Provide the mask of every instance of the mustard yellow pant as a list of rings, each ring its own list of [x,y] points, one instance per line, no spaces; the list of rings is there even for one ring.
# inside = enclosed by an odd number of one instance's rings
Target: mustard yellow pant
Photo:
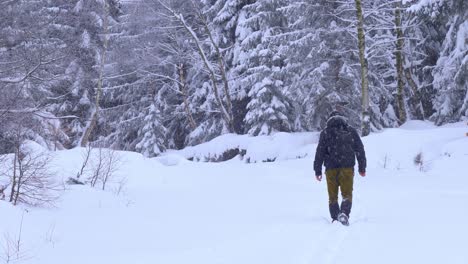
[[[353,188],[354,168],[341,168],[339,169],[330,169],[326,171],[327,189],[328,189],[329,203],[330,212],[332,219],[336,219],[336,218],[340,212],[346,214],[349,218],[350,210],[351,212]],[[340,189],[342,197],[341,210],[338,204],[338,195]]]

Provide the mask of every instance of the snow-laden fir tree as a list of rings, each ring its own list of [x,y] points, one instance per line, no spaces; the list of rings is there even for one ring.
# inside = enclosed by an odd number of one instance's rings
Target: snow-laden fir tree
[[[144,153],[153,157],[168,148],[179,148],[204,142],[225,133],[271,134],[277,131],[310,131],[322,129],[329,113],[339,105],[353,127],[361,127],[361,67],[359,59],[356,1],[255,0],[147,0],[119,2],[115,0],[58,0],[54,1],[4,1],[0,3],[0,93],[0,111],[2,151],[7,151],[8,131],[23,118],[24,136],[51,148],[74,147],[86,138],[93,144]],[[363,56],[368,67],[370,120],[372,130],[399,125],[405,115],[410,119],[430,119],[439,124],[461,120],[467,115],[467,15],[466,0],[430,1],[378,1],[361,1],[365,44]],[[90,132],[88,137],[83,135],[88,127]]]
[[[64,53],[62,78],[52,84],[51,90],[52,94],[49,101],[50,111],[59,116],[68,115],[73,115],[78,118],[62,120],[61,124],[62,128],[70,139],[62,143],[68,147],[77,146],[80,142],[86,127],[90,124],[94,112],[97,111],[96,98],[101,69],[101,59],[105,54],[104,42],[107,37],[104,27],[111,27],[116,24],[119,13],[119,4],[116,0],[97,1],[86,1],[82,0],[64,1],[59,1],[50,2],[52,6],[47,9],[54,13],[49,16],[55,16],[48,32],[48,36],[57,36],[63,43],[59,50]],[[95,138],[99,132],[91,136]]]
[[[143,7],[141,2],[122,6],[123,15],[119,19],[119,23],[112,27],[107,55],[109,63],[105,68],[105,73],[103,83],[103,96],[101,104],[101,113],[98,124],[99,138],[93,141],[102,145],[125,150],[136,151],[138,146],[138,151],[150,155],[157,149],[165,149],[165,144],[158,140],[154,141],[154,146],[144,141],[144,137],[150,141],[161,132],[165,131],[165,127],[159,127],[161,124],[159,110],[154,108],[157,103],[155,99],[158,89],[157,78],[149,72],[148,68],[160,62],[155,51],[158,33],[151,25],[157,22],[153,12]],[[147,23],[148,27],[140,27]]]
[[[287,20],[279,10],[286,2],[280,0],[276,1],[262,0],[246,6],[246,14],[239,22],[239,30],[243,31],[240,37],[241,45],[238,57],[240,60],[236,63],[241,67],[245,67],[245,71],[239,80],[241,85],[249,89],[247,94],[248,98],[247,111],[245,118],[247,133],[254,135],[260,135],[269,134],[275,131],[291,131],[293,128],[293,120],[291,108],[291,101],[288,97],[286,79],[287,73],[284,69],[285,63],[285,56],[280,52],[281,42],[275,37],[285,32],[284,31],[287,26]]]
[[[52,149],[61,148],[61,142],[67,140],[67,135],[60,127],[60,123],[50,111],[48,101],[55,96],[52,87],[58,84],[63,77],[63,62],[67,54],[63,51],[64,41],[57,35],[53,34],[54,23],[58,11],[52,7],[52,3],[45,3],[33,1],[9,1],[0,3],[0,55],[1,59],[0,66],[0,91],[1,95],[0,106],[0,121],[2,125],[0,136],[2,142],[8,145],[9,138],[15,130],[22,130],[23,139],[30,139]]]
[[[241,84],[239,80],[245,72],[244,58],[238,57],[242,52],[242,43],[241,39],[245,34],[242,24],[248,11],[246,7],[253,3],[253,0],[204,0],[204,13],[212,29],[214,40],[219,47],[222,53],[226,67],[232,103],[233,125],[234,131],[238,133],[245,133],[245,122],[246,106],[248,102],[248,98],[247,94],[249,88]]]
[[[464,116],[468,116],[468,30],[468,2],[461,0],[452,0],[437,4],[415,5],[411,7],[411,11],[418,11],[424,20],[433,20],[437,21],[437,25],[444,25],[446,28],[445,35],[441,44],[438,59],[432,71],[433,83],[434,88],[437,92],[434,99],[434,108],[436,111],[430,118],[440,125],[445,123],[457,121]]]

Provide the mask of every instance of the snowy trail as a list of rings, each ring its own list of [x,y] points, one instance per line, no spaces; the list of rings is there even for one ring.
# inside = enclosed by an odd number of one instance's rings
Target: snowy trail
[[[28,258],[18,263],[50,264],[67,263],[73,264],[91,263],[136,264],[157,263],[171,264],[186,263],[260,264],[365,263],[468,263],[468,253],[465,248],[468,230],[462,221],[468,214],[465,209],[468,198],[468,175],[465,171],[468,160],[468,139],[463,137],[464,127],[419,130],[389,130],[364,139],[369,160],[368,177],[355,177],[354,200],[349,227],[329,223],[326,184],[315,181],[312,169],[312,158],[254,164],[246,164],[235,160],[218,164],[182,162],[174,166],[164,166],[156,159],[146,159],[136,154],[129,153],[121,173],[129,176],[124,197],[83,186],[75,186],[65,193],[55,209],[29,209],[27,213],[0,201],[0,213],[5,216],[0,227],[0,233],[15,235],[18,229],[18,219],[24,214],[23,241]],[[77,171],[77,150],[60,153],[57,163],[64,168],[64,175]],[[432,160],[424,172],[412,165],[413,155],[422,150]],[[382,153],[392,157],[385,169],[381,162]],[[400,139],[405,148],[395,146],[395,136]]]

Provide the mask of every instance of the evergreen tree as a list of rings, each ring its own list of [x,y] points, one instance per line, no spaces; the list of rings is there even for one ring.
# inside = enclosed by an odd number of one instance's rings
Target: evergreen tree
[[[360,127],[363,111],[368,112],[370,131],[397,126],[406,119],[430,119],[439,125],[464,119],[468,111],[467,62],[468,10],[466,0],[430,1],[417,0],[405,1],[361,1],[362,16],[358,16],[356,1],[256,0],[147,0],[119,2],[115,0],[29,1],[0,1],[0,123],[0,147],[2,152],[8,152],[11,132],[20,127],[24,138],[32,139],[52,149],[73,147],[87,142],[117,149],[137,151],[153,157],[170,148],[179,148],[204,142],[225,133],[266,135],[280,131],[312,131],[322,129],[330,112],[339,106],[354,127]],[[362,76],[368,76],[368,106],[362,103]],[[362,70],[367,65],[367,74]]]
[[[277,36],[283,33],[285,28],[287,28],[287,20],[279,10],[285,3],[285,1],[278,0],[265,0],[258,1],[246,7],[246,17],[241,22],[240,26],[242,30],[247,31],[246,38],[241,40],[242,42],[241,50],[246,69],[244,75],[240,81],[244,87],[251,87],[247,94],[249,101],[247,108],[248,111],[245,117],[246,129],[250,135],[269,134],[275,131],[292,131],[293,127],[293,120],[290,101],[287,91],[286,79],[287,73],[284,69],[285,65],[285,58],[280,49],[281,44]]]
[[[450,122],[458,121],[463,116],[468,116],[468,48],[467,40],[468,38],[468,4],[462,0],[453,0],[451,1],[446,1],[441,5],[431,5],[422,10],[422,13],[431,12],[432,19],[446,21],[447,31],[441,46],[438,60],[432,72],[434,88],[437,92],[434,102],[434,109],[438,109],[431,117],[438,125]]]

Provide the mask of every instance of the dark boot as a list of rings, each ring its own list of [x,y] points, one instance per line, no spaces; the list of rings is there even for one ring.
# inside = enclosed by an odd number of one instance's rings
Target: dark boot
[[[352,204],[352,202],[350,200],[346,199],[344,199],[341,204],[341,213],[345,214],[348,218],[349,218],[351,210]]]
[[[348,216],[343,213],[340,213],[338,216],[338,221],[342,223],[343,225],[347,226],[349,225]]]
[[[330,203],[329,205],[329,209],[332,220],[333,222],[333,220],[337,220],[338,214],[340,213],[340,209],[338,203],[339,202],[334,202],[336,203]]]

